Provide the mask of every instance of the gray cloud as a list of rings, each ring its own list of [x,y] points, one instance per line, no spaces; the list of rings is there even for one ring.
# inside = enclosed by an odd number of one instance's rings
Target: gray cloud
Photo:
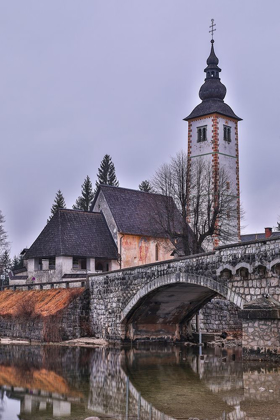
[[[32,243],[43,227],[49,215],[56,191],[61,189],[70,208],[80,193],[80,187],[87,174],[95,182],[97,169],[105,153],[112,155],[121,186],[136,188],[143,179],[150,178],[158,166],[181,149],[187,147],[187,125],[183,120],[199,102],[198,91],[204,79],[203,71],[210,49],[208,29],[212,16],[217,24],[215,48],[222,70],[221,77],[228,90],[226,101],[243,120],[240,124],[240,168],[242,201],[246,214],[246,232],[262,231],[264,226],[274,226],[280,211],[280,201],[277,194],[280,170],[278,159],[280,146],[279,123],[279,58],[280,28],[278,20],[280,5],[274,1],[263,2],[254,0],[218,1],[157,0],[136,2],[128,0],[39,1],[17,1],[3,2],[0,7],[1,71],[0,131],[1,151],[0,178],[0,207],[5,217],[13,254]]]

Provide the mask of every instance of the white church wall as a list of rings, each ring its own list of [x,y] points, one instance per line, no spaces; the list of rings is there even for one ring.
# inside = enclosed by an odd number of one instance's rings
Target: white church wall
[[[195,156],[210,153],[212,153],[212,118],[208,117],[191,122],[191,156]],[[207,140],[205,141],[198,142],[197,139],[197,128],[203,126],[207,126]]]
[[[221,117],[218,118],[219,138],[219,152],[222,153],[232,156],[236,156],[236,148],[235,127],[235,123],[232,121],[228,119]],[[231,128],[231,141],[229,142],[224,140],[224,132],[223,134],[224,129],[224,125],[225,125]]]

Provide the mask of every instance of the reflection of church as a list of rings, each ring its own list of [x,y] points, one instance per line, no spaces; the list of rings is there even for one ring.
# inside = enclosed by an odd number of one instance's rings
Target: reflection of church
[[[85,403],[83,399],[79,397],[67,396],[58,393],[48,392],[41,390],[16,387],[11,387],[6,386],[2,387],[3,399],[10,399],[18,402],[18,411],[20,414],[22,420],[33,420],[45,419],[46,417],[62,417],[69,416],[76,411],[81,411],[85,412]],[[84,418],[84,416],[80,418]]]

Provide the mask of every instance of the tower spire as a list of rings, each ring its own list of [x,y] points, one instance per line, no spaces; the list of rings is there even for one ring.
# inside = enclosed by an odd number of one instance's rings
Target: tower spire
[[[188,121],[190,119],[199,117],[216,112],[229,117],[239,120],[241,120],[224,101],[227,90],[224,84],[222,84],[220,77],[221,68],[218,66],[219,60],[215,53],[214,46],[214,33],[216,30],[216,23],[214,23],[214,19],[211,19],[211,23],[209,32],[211,35],[211,47],[209,56],[206,61],[207,67],[203,70],[206,73],[204,82],[199,91],[199,96],[202,101],[184,120]]]

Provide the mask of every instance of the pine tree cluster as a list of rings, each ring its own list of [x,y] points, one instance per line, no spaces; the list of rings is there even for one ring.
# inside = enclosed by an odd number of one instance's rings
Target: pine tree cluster
[[[110,185],[118,187],[119,183],[116,176],[115,168],[114,164],[110,155],[106,154],[102,160],[99,168],[98,169],[96,187],[94,191],[90,177],[87,175],[81,187],[81,195],[77,198],[75,203],[72,207],[77,210],[90,211],[96,193],[99,185]],[[55,197],[54,202],[51,208],[51,215],[48,221],[50,220],[52,216],[56,213],[58,209],[62,208],[66,208],[65,200],[61,190],[58,190]]]

